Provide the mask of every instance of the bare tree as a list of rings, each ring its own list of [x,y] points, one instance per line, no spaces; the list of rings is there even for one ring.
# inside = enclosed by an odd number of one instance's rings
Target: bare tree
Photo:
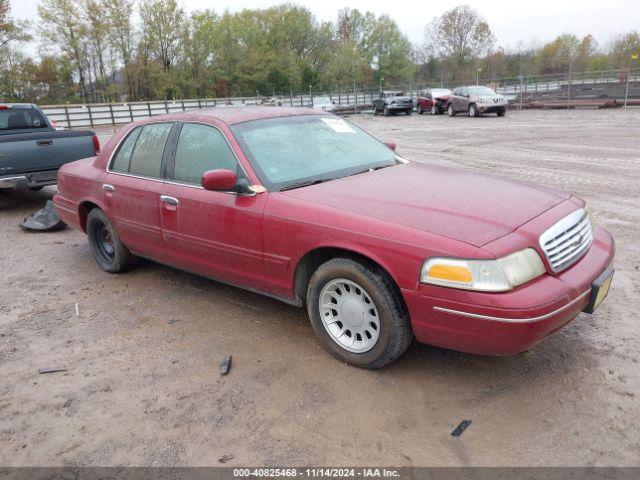
[[[0,49],[6,46],[11,42],[25,41],[31,39],[27,31],[28,25],[26,22],[20,22],[13,19],[10,15],[10,7],[9,0],[0,0]]]
[[[432,47],[440,56],[448,59],[458,70],[462,70],[472,62],[485,55],[490,51],[495,42],[495,38],[487,22],[481,17],[479,13],[468,6],[463,5],[446,12],[439,18],[434,19],[428,27],[426,32],[427,40],[427,45]]]

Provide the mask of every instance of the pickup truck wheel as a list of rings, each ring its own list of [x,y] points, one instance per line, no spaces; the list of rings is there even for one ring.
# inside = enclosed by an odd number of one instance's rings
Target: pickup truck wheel
[[[408,315],[399,293],[388,276],[377,268],[346,258],[336,258],[321,265],[311,278],[307,292],[307,307],[312,326],[322,346],[337,358],[354,366],[372,369],[380,368],[390,363],[402,355],[411,342],[413,336]]]
[[[112,273],[119,273],[127,270],[134,262],[134,257],[121,241],[119,236],[113,225],[101,209],[96,208],[90,211],[87,220],[87,233],[91,249],[98,264],[103,270]]]
[[[447,112],[450,117],[454,117],[456,113],[451,104],[450,104],[447,109]]]

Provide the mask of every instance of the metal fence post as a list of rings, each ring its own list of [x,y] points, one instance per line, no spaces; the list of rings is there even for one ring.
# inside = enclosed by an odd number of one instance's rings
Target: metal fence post
[[[71,128],[71,121],[69,115],[69,113],[67,105],[64,106],[64,107],[66,119],[67,124],[67,128]]]
[[[113,108],[113,104],[110,103],[109,106],[111,121],[112,125],[115,125],[115,120]]]
[[[93,127],[94,127],[94,124],[91,109],[91,104],[88,104],[86,105],[87,109],[89,118],[90,126]]]
[[[131,103],[128,103],[128,107],[130,118],[133,123],[134,120],[133,113],[131,105]]]

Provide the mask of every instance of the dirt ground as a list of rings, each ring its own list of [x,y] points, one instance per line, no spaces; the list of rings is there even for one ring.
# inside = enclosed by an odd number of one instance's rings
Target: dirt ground
[[[218,465],[222,455],[235,456],[226,466],[355,465],[431,466],[640,465],[640,110],[611,110],[510,112],[506,118],[435,117],[414,115],[390,118],[365,116],[351,118],[384,140],[396,140],[399,152],[409,159],[456,166],[536,182],[575,193],[587,199],[598,223],[611,231],[617,242],[616,274],[610,295],[595,315],[581,314],[574,322],[527,353],[510,357],[480,357],[414,344],[405,356],[381,372],[351,368],[328,356],[316,343],[304,310],[149,262],[125,275],[110,275],[97,268],[83,234],[70,229],[50,234],[26,234],[17,227],[21,219],[44,204],[54,190],[14,193],[3,200],[0,213],[0,466],[42,465]],[[217,365],[225,355],[234,355],[231,373],[220,378]],[[452,438],[450,433],[463,418],[473,422],[460,438]],[[38,368],[63,367],[67,372],[38,375]]]

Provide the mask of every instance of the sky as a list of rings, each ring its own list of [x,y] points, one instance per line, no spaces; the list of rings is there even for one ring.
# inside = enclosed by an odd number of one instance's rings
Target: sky
[[[384,0],[292,0],[296,4],[306,6],[321,20],[334,20],[339,9],[346,6],[364,11],[369,10],[377,14],[385,13],[391,16],[413,43],[422,43],[425,26],[431,19],[460,4],[468,4],[486,18],[496,37],[498,45],[515,48],[521,41],[524,46],[538,45],[551,40],[563,33],[572,33],[581,37],[591,33],[601,45],[605,46],[618,34],[633,30],[640,30],[640,0],[556,0],[514,1],[509,2],[496,0],[440,0],[436,1]],[[232,12],[248,8],[264,8],[284,2],[272,0],[178,0],[186,11],[210,8],[222,13],[226,8]],[[10,0],[13,17],[37,21],[37,0]]]

